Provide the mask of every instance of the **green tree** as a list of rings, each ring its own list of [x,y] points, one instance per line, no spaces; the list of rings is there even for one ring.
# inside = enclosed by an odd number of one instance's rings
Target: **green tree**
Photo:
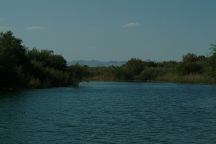
[[[209,72],[210,78],[211,76],[214,80],[215,79],[216,82],[216,44],[211,44],[211,48],[212,52],[211,50],[211,55],[209,59],[209,63],[210,67]]]
[[[49,67],[53,67],[57,69],[62,69],[66,68],[66,60],[60,55],[58,55],[54,54],[54,52],[50,50],[38,50],[34,48],[35,49],[33,49],[29,51],[28,52],[28,56],[31,61],[36,61],[41,62],[43,66]]]
[[[178,72],[181,74],[185,75],[192,74],[201,74],[205,72],[205,68],[207,63],[207,60],[205,56],[198,56],[194,54],[189,53],[189,54],[184,55],[183,57],[183,61],[179,64],[178,68]]]
[[[70,66],[68,68],[70,82],[74,83],[78,83],[82,81],[83,80],[88,78],[90,74],[87,66],[82,66],[78,64]]]
[[[192,53],[189,53],[183,56],[183,62],[186,63],[192,63],[197,61],[198,59],[197,55],[196,55]]]
[[[135,79],[135,77],[141,73],[145,67],[145,65],[144,61],[143,61],[140,59],[133,58],[131,59],[124,65],[123,65],[125,73],[125,79],[130,81]]]
[[[15,37],[12,32],[9,31],[4,33],[0,33],[0,89],[15,89],[28,87],[35,88],[43,88],[47,87],[60,86],[77,85],[82,79],[82,77],[86,75],[83,67],[77,67],[70,71],[67,66],[66,61],[63,56],[56,54],[52,51],[48,50],[39,50],[35,49],[29,50],[22,44],[22,40]]]
[[[12,32],[10,31],[9,31],[5,33],[0,33],[0,87],[2,88],[21,87],[25,85],[25,81],[23,77],[23,72],[25,68],[27,58],[26,55],[26,50],[24,46],[22,44],[22,40],[19,39],[14,37]]]

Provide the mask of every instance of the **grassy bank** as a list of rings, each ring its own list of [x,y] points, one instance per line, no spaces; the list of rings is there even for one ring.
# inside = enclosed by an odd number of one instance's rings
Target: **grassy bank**
[[[166,82],[189,83],[203,83],[216,84],[216,46],[212,50],[212,55],[208,57],[204,56],[198,56],[194,54],[187,54],[183,57],[181,62],[174,61],[158,62],[148,61],[144,61],[140,59],[136,59],[134,58],[130,59],[127,63],[121,66],[101,67],[91,67],[87,68],[89,75],[88,80],[101,81],[119,81],[142,82]]]

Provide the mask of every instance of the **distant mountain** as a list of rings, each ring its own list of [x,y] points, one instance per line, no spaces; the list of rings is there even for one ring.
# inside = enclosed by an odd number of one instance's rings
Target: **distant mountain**
[[[70,61],[69,65],[79,64],[82,65],[86,65],[90,67],[98,67],[103,66],[107,67],[112,66],[120,66],[126,63],[126,61],[106,61],[92,60],[75,60],[71,62]]]

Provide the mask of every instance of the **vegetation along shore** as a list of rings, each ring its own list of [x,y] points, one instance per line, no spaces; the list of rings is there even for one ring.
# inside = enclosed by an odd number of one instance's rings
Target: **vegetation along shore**
[[[67,66],[67,63],[63,56],[55,54],[53,51],[47,50],[38,50],[34,48],[30,49],[24,46],[21,39],[15,37],[11,31],[0,34],[0,90],[14,90],[26,88],[45,88],[49,87],[70,86],[78,86],[79,82],[83,80],[84,70],[83,72],[83,67],[77,65],[71,66]]]
[[[81,66],[78,64],[72,65],[68,65],[64,57],[49,50],[39,50],[35,48],[31,49],[23,45],[22,40],[15,37],[11,31],[0,33],[0,90],[13,90],[27,88],[42,88],[66,86],[78,86],[80,81],[86,80],[109,81],[114,81],[147,82],[151,81],[162,82],[171,82],[194,83],[209,83],[213,84],[216,83],[216,45],[212,44],[211,52],[210,56],[198,56],[191,53],[184,55],[181,62],[173,61],[158,62],[150,61],[144,61],[140,59],[133,58],[127,61],[127,63],[120,66],[98,67]]]
[[[194,54],[190,53],[183,56],[182,61],[179,62],[175,61],[156,62],[152,61],[144,61],[140,59],[133,58],[128,61],[124,65],[120,66],[100,67],[89,67],[88,70],[89,75],[88,80],[103,81],[118,81],[141,82],[167,82],[190,83],[201,83],[216,84],[216,45],[212,44],[211,47],[212,52],[210,56],[198,56]]]

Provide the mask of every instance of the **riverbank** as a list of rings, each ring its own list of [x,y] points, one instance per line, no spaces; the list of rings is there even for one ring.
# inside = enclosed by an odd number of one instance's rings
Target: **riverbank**
[[[167,74],[165,75],[157,77],[155,80],[145,80],[147,81],[137,80],[130,81],[124,80],[119,80],[113,77],[105,77],[97,76],[89,78],[85,81],[95,81],[112,82],[150,82],[161,83],[165,82],[172,83],[177,83],[194,84],[216,84],[215,80],[213,79],[209,79],[208,77],[200,75],[190,75],[180,76],[172,74]]]
[[[154,62],[152,61],[144,61],[140,59],[133,58],[127,61],[127,63],[121,66],[101,67],[91,67],[87,68],[89,75],[88,80],[105,81],[128,81],[135,82],[139,81],[143,82],[156,81],[167,82],[190,83],[210,83],[208,84],[216,83],[216,69],[215,65],[216,61],[216,51],[212,56],[208,57],[202,56],[198,56],[194,54],[188,54],[182,57],[182,61],[177,62],[177,61]]]

